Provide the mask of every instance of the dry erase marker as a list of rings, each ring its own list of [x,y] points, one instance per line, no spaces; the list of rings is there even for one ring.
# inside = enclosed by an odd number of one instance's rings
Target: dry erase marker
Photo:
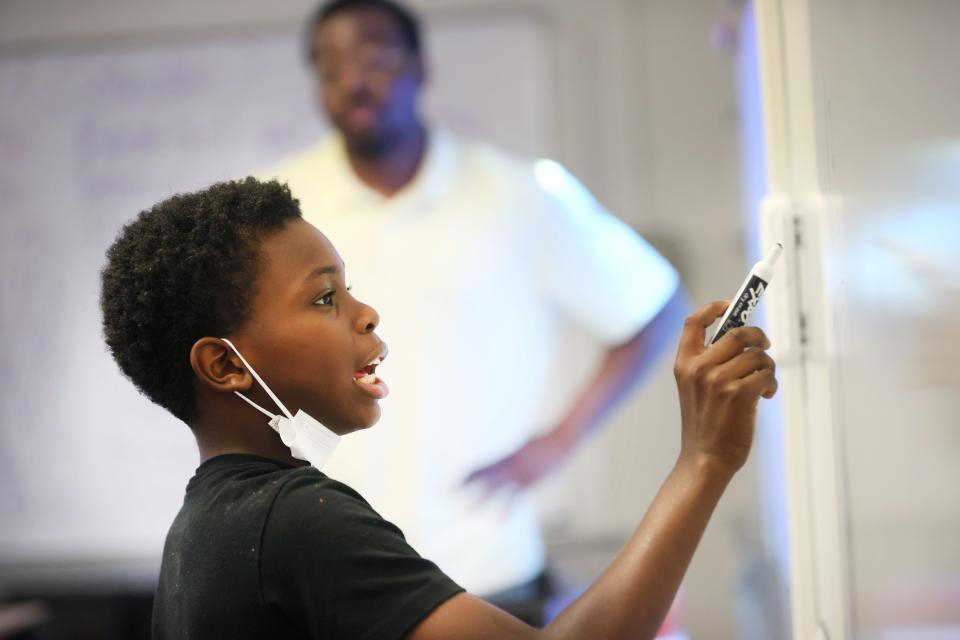
[[[754,264],[749,273],[720,322],[719,326],[711,339],[710,344],[714,343],[730,330],[744,325],[752,314],[768,285],[773,273],[773,268],[782,250],[782,244],[777,243],[768,252],[762,260]]]

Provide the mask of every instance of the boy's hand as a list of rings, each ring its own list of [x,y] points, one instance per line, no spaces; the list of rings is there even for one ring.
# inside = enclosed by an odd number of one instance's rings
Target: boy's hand
[[[745,463],[752,445],[757,405],[760,397],[771,398],[776,393],[775,363],[766,351],[771,344],[763,331],[755,327],[743,327],[731,330],[712,346],[704,347],[705,331],[727,308],[729,302],[714,302],[703,307],[687,319],[680,341],[674,370],[679,392],[682,427],[680,461],[697,465],[705,463],[732,475]]]
[[[705,306],[686,321],[675,366],[681,405],[682,443],[679,463],[667,478],[633,536],[610,567],[595,582],[544,630],[534,629],[479,599],[462,593],[446,601],[411,631],[410,640],[508,638],[512,639],[573,638],[653,638],[668,611],[698,543],[730,477],[746,461],[752,442],[756,409],[760,396],[772,397],[777,388],[773,361],[765,352],[770,343],[760,329],[749,327],[732,330],[713,346],[704,348],[705,329],[723,313],[728,303],[720,302]]]

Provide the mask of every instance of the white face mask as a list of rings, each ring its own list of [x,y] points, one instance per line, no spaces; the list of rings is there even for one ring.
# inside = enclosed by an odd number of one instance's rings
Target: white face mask
[[[293,416],[233,344],[229,339],[221,338],[238,356],[256,380],[280,409],[284,415],[275,415],[258,405],[238,391],[233,392],[262,413],[269,417],[269,425],[279,433],[282,441],[290,450],[294,458],[306,461],[319,470],[329,461],[339,443],[340,437],[300,409]]]

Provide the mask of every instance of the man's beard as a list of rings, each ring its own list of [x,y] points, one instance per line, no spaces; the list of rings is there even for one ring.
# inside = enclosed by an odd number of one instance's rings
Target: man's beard
[[[388,132],[372,132],[365,134],[349,135],[345,136],[346,144],[350,152],[357,156],[373,160],[384,156],[397,146],[402,138],[398,133]]]

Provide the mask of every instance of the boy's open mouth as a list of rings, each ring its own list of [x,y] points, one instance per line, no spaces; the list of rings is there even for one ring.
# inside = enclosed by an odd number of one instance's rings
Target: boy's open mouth
[[[354,378],[365,384],[373,384],[377,381],[376,372],[376,368],[382,361],[382,359],[378,357],[372,362],[354,373]]]
[[[386,397],[388,391],[384,382],[377,377],[376,373],[376,369],[383,361],[387,354],[386,347],[384,347],[380,354],[375,357],[366,365],[355,371],[353,375],[354,381],[360,385],[362,389],[378,399]]]

